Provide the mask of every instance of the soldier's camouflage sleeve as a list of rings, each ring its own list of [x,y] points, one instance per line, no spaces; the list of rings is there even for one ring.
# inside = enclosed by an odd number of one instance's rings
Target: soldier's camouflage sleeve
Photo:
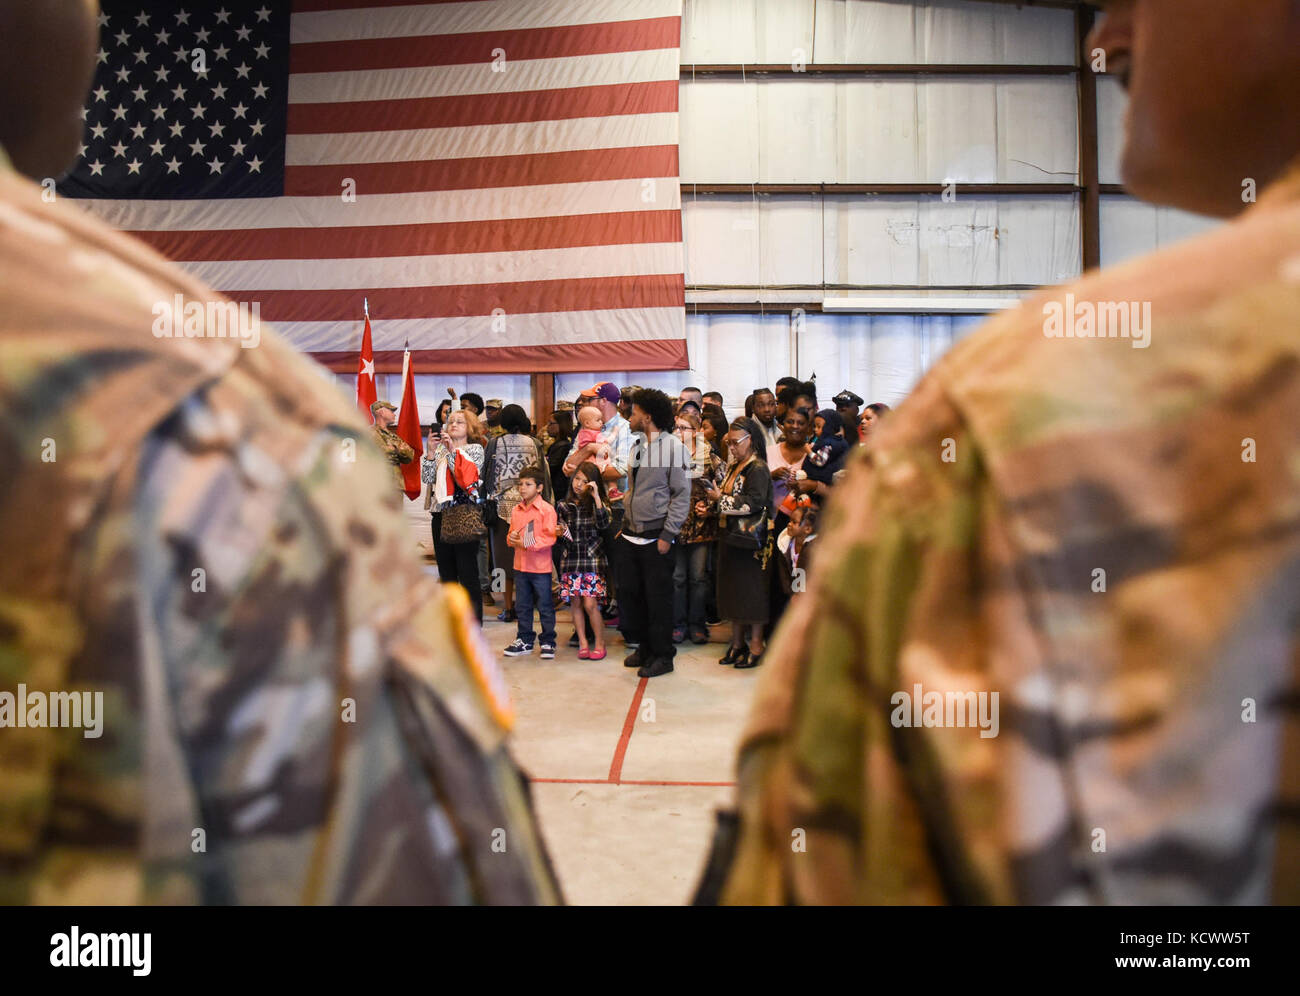
[[[136,491],[133,528],[140,546],[141,617],[157,624],[145,671],[159,682],[154,706],[165,730],[150,758],[160,766],[147,780],[153,900],[230,903],[528,903],[557,901],[558,895],[529,806],[526,784],[503,747],[510,714],[502,680],[458,588],[439,586],[412,566],[409,536],[388,492],[376,493],[380,456],[348,425],[324,426],[298,454],[267,452],[261,439],[223,437],[221,411],[246,404],[235,380],[191,400],[148,442]],[[194,854],[191,837],[201,828],[207,850]]]
[[[928,667],[927,681],[941,673],[945,683],[977,688],[986,682],[966,643],[978,622],[973,597],[972,557],[980,516],[979,461],[938,390],[923,385],[898,413],[869,460],[859,450],[831,505],[808,592],[793,601],[771,647],[742,747],[739,767],[740,833],[721,899],[732,904],[940,902],[952,895],[988,902],[1006,893],[931,834],[957,834],[939,768],[960,759],[961,771],[972,776],[991,761],[991,750],[974,729],[951,731],[896,730],[890,724],[892,693],[906,686],[900,656]],[[907,409],[923,409],[926,417],[906,420]],[[919,733],[955,733],[925,741]],[[968,796],[963,802],[980,811],[979,800]]]
[[[413,447],[399,437],[396,437],[393,449],[396,460],[403,465],[409,463],[414,459],[415,453]]]
[[[459,587],[440,585],[422,571],[390,483],[389,462],[338,387],[266,328],[253,349],[223,335],[169,338],[150,331],[158,302],[218,300],[213,292],[139,244],[69,206],[43,203],[38,186],[0,172],[0,464],[0,824],[0,902],[11,904],[248,903],[547,903],[560,899],[521,775],[505,748],[512,717],[506,684]],[[15,723],[14,700],[34,694],[100,705],[71,723]]]
[[[834,490],[806,593],[795,599],[768,651],[739,761],[739,826],[728,866],[724,833],[705,885],[732,903],[1294,904],[1300,894],[1300,582],[1300,364],[1294,331],[1300,304],[1300,174],[1300,169],[1232,224],[1123,266],[1090,272],[1072,286],[1045,290],[952,347],[882,426]],[[1143,333],[1050,335],[1044,315],[1113,308],[1120,301],[1146,313]]]

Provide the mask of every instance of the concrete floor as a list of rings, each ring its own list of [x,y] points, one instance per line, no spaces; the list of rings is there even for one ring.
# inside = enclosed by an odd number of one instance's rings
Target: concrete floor
[[[502,658],[518,718],[510,748],[531,779],[539,821],[568,903],[582,905],[678,905],[691,901],[712,839],[715,809],[732,804],[736,746],[747,715],[758,671],[723,668],[715,662],[725,651],[725,643],[679,645],[673,673],[647,680],[621,665],[626,651],[614,630],[604,661],[578,661],[575,650],[564,645],[573,629],[561,619],[556,660],[543,662],[539,657]],[[496,622],[498,608],[486,607],[485,636],[498,652],[514,639],[515,625]]]
[[[500,658],[509,681],[517,719],[511,739],[511,752],[530,778],[541,828],[567,901],[576,905],[679,905],[691,901],[712,840],[715,810],[732,804],[736,751],[760,669],[737,671],[715,663],[725,652],[730,626],[715,627],[711,644],[679,644],[673,673],[646,680],[621,664],[627,652],[616,630],[608,631],[607,658],[595,662],[579,660],[567,643],[573,628],[566,608],[557,605],[559,646],[553,662],[538,657]],[[485,606],[484,637],[498,653],[514,640],[516,626],[495,621],[503,600],[498,594],[496,607]],[[429,554],[429,515],[415,502],[406,501],[405,513],[422,554]]]

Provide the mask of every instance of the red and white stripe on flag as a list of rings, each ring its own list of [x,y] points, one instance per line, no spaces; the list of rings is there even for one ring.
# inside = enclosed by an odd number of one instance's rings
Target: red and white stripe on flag
[[[236,300],[260,301],[262,315],[295,345],[340,372],[356,369],[356,301],[368,296],[384,317],[374,325],[375,362],[380,371],[397,372],[406,340],[422,373],[681,369],[687,366],[678,158],[678,84],[682,0],[472,0],[420,3],[404,0],[293,0],[285,197],[258,200],[93,202],[95,212],[148,242]]]

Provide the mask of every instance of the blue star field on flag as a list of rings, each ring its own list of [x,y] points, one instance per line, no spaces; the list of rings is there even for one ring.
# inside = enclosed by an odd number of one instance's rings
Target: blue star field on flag
[[[217,4],[132,3],[103,0],[99,17],[100,37],[95,76],[83,113],[86,123],[79,160],[58,185],[59,193],[72,197],[141,199],[275,197],[283,194],[289,66],[289,4],[283,0],[223,0]]]

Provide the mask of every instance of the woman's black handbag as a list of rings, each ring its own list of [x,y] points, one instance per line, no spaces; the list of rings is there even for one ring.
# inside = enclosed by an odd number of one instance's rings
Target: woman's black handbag
[[[764,546],[768,531],[768,519],[766,511],[746,516],[725,516],[725,525],[721,540],[729,546],[740,549],[759,550]]]

